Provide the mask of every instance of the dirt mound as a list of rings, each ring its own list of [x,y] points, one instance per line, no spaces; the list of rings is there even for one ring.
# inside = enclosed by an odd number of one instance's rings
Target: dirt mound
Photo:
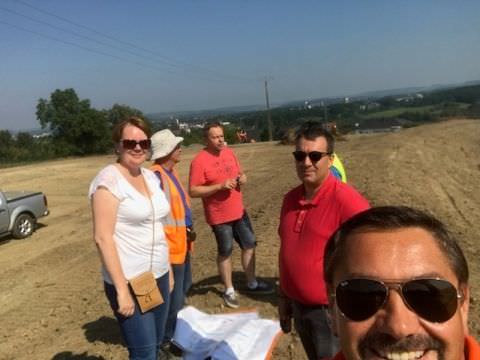
[[[7,238],[0,245],[0,319],[0,359],[121,359],[127,357],[117,327],[103,293],[99,269],[99,261],[93,241],[87,195],[88,184],[100,168],[115,160],[110,156],[49,162],[0,170],[1,187],[6,190],[40,190],[47,193],[51,215],[43,220],[40,229],[29,239],[18,241]],[[480,269],[475,259],[479,252],[478,234],[480,230],[480,194],[477,190],[480,176],[480,121],[455,120],[404,130],[399,133],[350,136],[337,144],[337,151],[342,158],[350,181],[374,204],[404,204],[428,210],[446,222],[459,237],[470,263],[473,289],[470,319],[471,330],[476,337],[480,335],[479,283]],[[272,143],[258,143],[239,146],[234,149],[250,179],[244,188],[245,198],[259,242],[257,257],[258,274],[273,283],[277,280],[278,217],[283,194],[298,183],[294,171],[291,146],[277,146]],[[190,304],[210,313],[227,312],[219,295],[221,288],[215,265],[215,243],[210,230],[204,221],[200,201],[194,200],[194,213],[199,234],[194,259],[194,285],[188,300]],[[283,336],[274,354],[274,359],[305,359],[298,336]],[[276,297],[270,296],[253,298],[240,294],[241,306],[256,307],[264,317],[276,318]],[[184,149],[179,175],[186,181],[189,164],[199,146]],[[241,291],[244,281],[237,251],[234,255],[234,280]]]

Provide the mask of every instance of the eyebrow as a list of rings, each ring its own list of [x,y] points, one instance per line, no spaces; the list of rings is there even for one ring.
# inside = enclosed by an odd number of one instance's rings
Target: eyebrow
[[[358,273],[355,272],[348,274],[348,276],[341,277],[344,279],[355,278],[365,278],[383,281],[385,282],[392,281],[392,282],[399,281],[406,281],[414,279],[427,278],[436,278],[445,279],[446,277],[438,272],[428,272],[414,275],[406,278],[395,279],[380,277],[372,274]]]

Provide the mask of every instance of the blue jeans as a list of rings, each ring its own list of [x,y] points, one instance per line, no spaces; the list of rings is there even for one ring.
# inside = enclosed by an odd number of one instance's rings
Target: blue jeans
[[[230,257],[233,250],[233,241],[235,240],[239,245],[241,249],[251,249],[256,247],[256,241],[252,226],[247,212],[244,212],[243,217],[237,220],[225,223],[210,226],[212,227],[217,243],[217,247],[218,255],[225,257]]]
[[[167,320],[164,338],[164,342],[170,341],[173,337],[176,326],[178,313],[184,305],[186,295],[192,284],[192,277],[190,257],[190,253],[188,251],[186,257],[184,264],[171,264],[174,276],[174,288],[170,295],[170,305]]]
[[[294,323],[295,328],[300,338],[305,351],[309,360],[316,360],[324,358],[330,358],[334,356],[339,349],[339,343],[338,339],[332,332],[328,321],[328,309],[326,305],[306,305],[293,301],[292,303]]]
[[[104,283],[105,292],[115,316],[120,326],[122,335],[129,351],[129,359],[134,360],[157,360],[164,334],[169,304],[169,276],[168,272],[156,280],[164,301],[164,303],[143,314],[142,314],[136,302],[134,314],[130,317],[125,317],[118,313],[117,293],[114,286],[108,283]]]

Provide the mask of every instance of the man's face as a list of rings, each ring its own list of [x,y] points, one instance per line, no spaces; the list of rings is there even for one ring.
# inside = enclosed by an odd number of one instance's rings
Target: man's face
[[[216,152],[220,152],[223,149],[224,145],[224,136],[223,129],[220,127],[213,127],[209,129],[207,136],[207,144],[206,144],[208,149]]]
[[[333,157],[328,155],[322,157],[318,162],[312,162],[308,156],[302,161],[295,161],[297,174],[298,177],[304,184],[316,187],[321,185],[328,175],[329,173],[329,168],[333,161]],[[302,137],[297,142],[295,150],[307,153],[314,151],[325,153],[327,152],[327,140],[323,137],[318,137],[314,140],[308,140]]]
[[[348,360],[393,359],[430,359],[463,360],[464,338],[468,332],[467,327],[468,305],[469,300],[468,289],[458,290],[466,296],[459,304],[453,317],[442,323],[430,322],[420,317],[407,307],[396,289],[390,289],[386,302],[373,316],[363,321],[352,321],[342,314],[336,304],[332,305],[332,321],[334,329],[339,336],[342,351]],[[438,278],[446,280],[459,289],[458,281],[446,258],[443,254],[430,233],[420,228],[407,228],[393,231],[362,232],[354,233],[347,239],[344,259],[334,273],[334,288],[343,280],[355,278],[366,278],[380,280],[386,282],[402,282],[417,278]]]

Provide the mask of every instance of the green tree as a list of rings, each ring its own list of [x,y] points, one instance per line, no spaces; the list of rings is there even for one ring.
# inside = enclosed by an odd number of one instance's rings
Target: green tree
[[[14,143],[12,135],[8,130],[0,130],[0,161],[3,162],[8,162],[12,160],[11,157],[11,151]]]
[[[60,156],[77,155],[85,155],[105,152],[111,144],[109,137],[109,128],[106,115],[102,112],[91,108],[89,100],[80,100],[74,90],[70,89],[61,90],[57,89],[50,96],[50,100],[40,99],[37,108],[36,114],[42,128],[49,128],[52,132],[53,140],[56,154]]]
[[[132,116],[136,116],[144,119],[144,114],[139,110],[135,108],[130,107],[126,105],[114,104],[111,109],[107,111],[107,118],[112,127],[121,121],[126,119]]]
[[[33,150],[35,140],[32,135],[26,132],[19,132],[16,137],[16,146],[19,147],[29,150]]]
[[[7,130],[0,130],[0,144],[1,144],[0,148],[3,147],[7,147],[12,145],[13,143],[13,138],[11,133]]]

